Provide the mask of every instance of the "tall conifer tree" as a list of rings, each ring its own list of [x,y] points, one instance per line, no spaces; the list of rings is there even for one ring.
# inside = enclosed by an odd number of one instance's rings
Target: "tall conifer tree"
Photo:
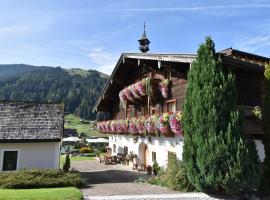
[[[264,74],[265,78],[264,84],[265,88],[265,95],[263,101],[263,106],[262,113],[263,121],[264,139],[263,141],[265,153],[265,159],[263,165],[263,179],[262,183],[261,188],[264,192],[270,194],[270,146],[270,63],[266,63],[265,70]]]
[[[184,163],[187,169],[189,180],[198,190],[213,193],[235,193],[241,190],[250,190],[256,188],[260,181],[260,164],[254,142],[247,141],[243,138],[242,129],[241,116],[236,106],[236,92],[234,76],[231,74],[225,75],[222,70],[222,65],[215,51],[214,44],[211,38],[207,37],[205,43],[201,44],[198,50],[196,59],[192,64],[188,77],[188,84],[183,112],[183,125],[185,136],[183,158]]]

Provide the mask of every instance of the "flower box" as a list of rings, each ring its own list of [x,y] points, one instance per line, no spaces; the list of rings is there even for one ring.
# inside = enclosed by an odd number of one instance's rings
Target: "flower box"
[[[182,136],[183,136],[183,132],[181,124],[182,115],[181,112],[175,112],[177,113],[172,113],[169,118],[170,127],[172,131],[175,135]]]

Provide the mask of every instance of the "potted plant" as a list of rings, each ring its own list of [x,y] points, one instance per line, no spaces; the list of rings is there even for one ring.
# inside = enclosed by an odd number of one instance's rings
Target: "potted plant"
[[[157,176],[159,171],[160,171],[160,167],[156,161],[154,161],[153,168],[153,172],[154,176]]]
[[[146,171],[148,175],[151,175],[152,173],[152,166],[151,165],[147,165],[146,167]]]

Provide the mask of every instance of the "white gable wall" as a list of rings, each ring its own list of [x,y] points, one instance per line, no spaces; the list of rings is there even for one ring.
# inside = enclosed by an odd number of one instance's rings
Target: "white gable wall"
[[[0,171],[2,171],[3,161],[3,153],[4,151],[13,150],[18,150],[18,152],[17,169],[28,168],[50,168],[55,169],[59,168],[60,150],[60,142],[42,142],[38,143],[4,143],[0,144]]]

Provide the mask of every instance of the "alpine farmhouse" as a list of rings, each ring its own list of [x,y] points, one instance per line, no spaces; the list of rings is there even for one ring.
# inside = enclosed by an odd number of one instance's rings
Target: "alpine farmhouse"
[[[109,135],[109,145],[115,155],[119,153],[126,155],[133,151],[137,156],[136,161],[139,167],[145,168],[148,165],[152,165],[155,160],[161,166],[167,166],[168,155],[172,154],[176,155],[178,159],[182,160],[182,156],[184,139],[184,135],[181,125],[181,111],[185,96],[185,92],[187,84],[187,75],[189,70],[192,66],[192,61],[196,58],[196,54],[156,54],[148,53],[150,40],[148,40],[145,31],[139,41],[141,53],[123,53],[120,57],[109,79],[95,105],[94,111],[106,113],[104,119],[99,119],[98,127],[101,132]],[[244,129],[249,139],[254,139],[260,160],[264,160],[264,148],[262,142],[263,132],[261,122],[253,113],[255,108],[261,107],[262,103],[262,97],[264,93],[263,79],[264,64],[270,60],[269,58],[264,57],[229,48],[218,52],[218,54],[222,62],[224,72],[232,72],[236,78],[236,85],[238,97],[238,105],[244,109]]]
[[[10,171],[25,168],[48,168],[55,169],[59,168],[60,160],[60,149],[63,132],[64,118],[64,108],[63,104],[53,103],[16,102],[10,101],[1,101],[0,104],[0,171]]]

